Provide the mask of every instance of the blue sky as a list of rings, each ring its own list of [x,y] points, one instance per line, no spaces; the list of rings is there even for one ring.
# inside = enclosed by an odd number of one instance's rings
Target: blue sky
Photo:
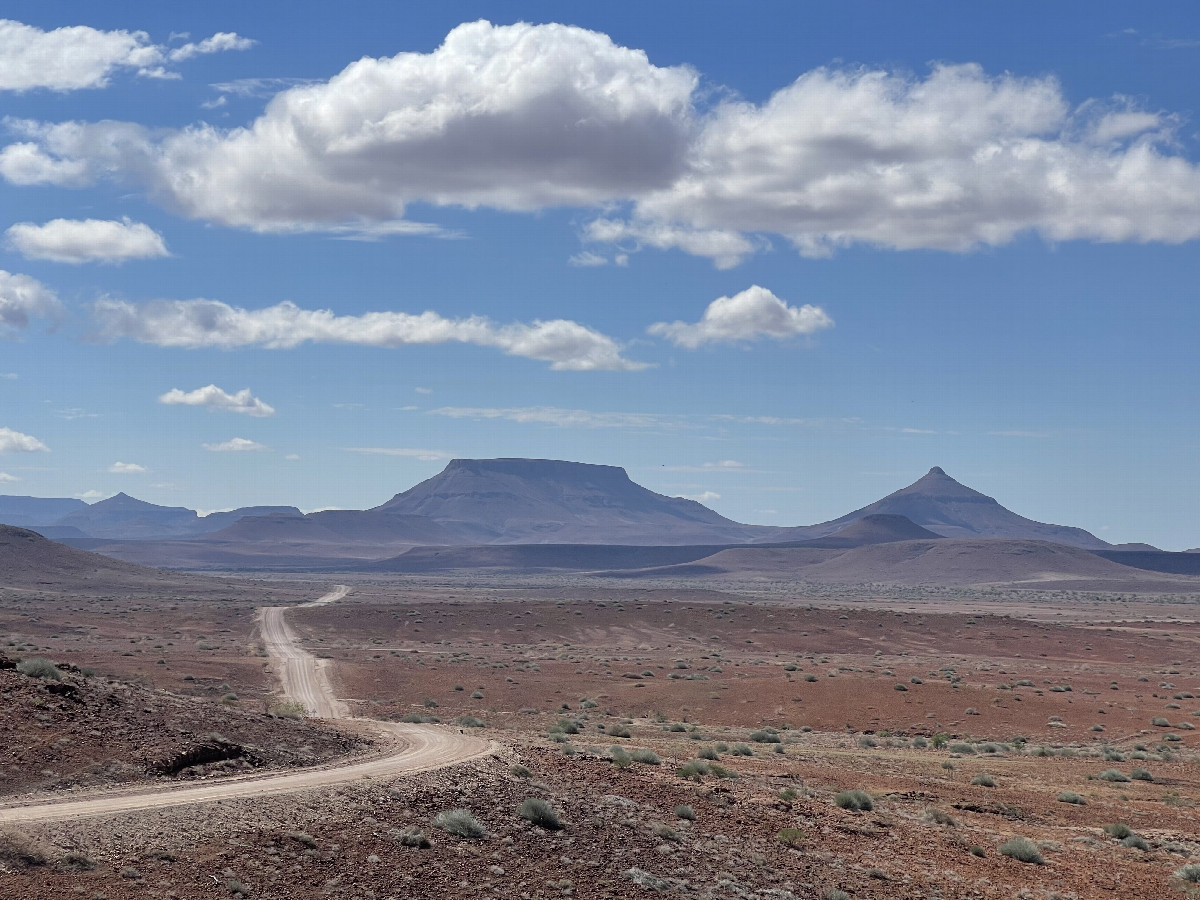
[[[617,464],[654,491],[695,497],[737,521],[801,525],[832,518],[912,481],[934,465],[1025,515],[1172,549],[1200,546],[1197,506],[1200,165],[1197,124],[1200,17],[1192,4],[1034,3],[241,3],[102,5],[8,2],[0,39],[0,492],[96,499],[122,490],[152,502],[211,510],[261,503],[354,508],[375,505],[439,470],[450,457],[531,456]]]

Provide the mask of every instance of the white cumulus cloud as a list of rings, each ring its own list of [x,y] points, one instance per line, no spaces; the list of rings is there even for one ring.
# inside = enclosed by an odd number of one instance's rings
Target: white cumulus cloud
[[[139,464],[116,461],[108,468],[108,472],[112,474],[142,474],[148,471],[146,467]]]
[[[653,67],[644,52],[616,45],[607,35],[571,26],[518,24],[498,27],[481,20],[454,28],[436,51],[357,60],[327,82],[294,86],[273,97],[262,116],[249,126],[225,131],[203,125],[163,134],[118,123],[80,124],[24,129],[33,140],[6,147],[0,159],[0,173],[19,183],[77,183],[108,175],[141,183],[160,199],[189,216],[264,231],[310,229],[357,221],[395,221],[411,201],[532,211],[549,206],[592,206],[670,184],[680,169],[692,127],[692,95],[698,76],[687,67]]]
[[[205,407],[211,410],[223,410],[261,418],[274,415],[275,409],[252,394],[250,389],[246,388],[231,394],[213,384],[188,392],[175,388],[161,395],[158,399],[160,403],[171,405],[181,405]]]
[[[125,219],[119,221],[90,219],[82,220],[54,219],[42,225],[26,222],[17,223],[6,230],[8,244],[27,258],[75,264],[95,261],[117,263],[133,259],[145,259],[169,256],[168,251],[161,235],[145,224]]]
[[[16,184],[86,185],[104,177],[143,190],[154,200],[189,217],[260,231],[324,230],[357,238],[395,232],[436,233],[436,227],[402,219],[410,203],[530,211],[563,206],[601,210],[582,237],[626,253],[640,248],[675,249],[731,267],[781,238],[805,255],[822,256],[849,245],[956,251],[1003,245],[1027,233],[1052,241],[1180,243],[1200,238],[1200,166],[1182,154],[1181,116],[1145,109],[1123,96],[1072,104],[1053,76],[992,75],[976,64],[938,64],[923,76],[871,67],[823,67],[807,72],[759,104],[698,89],[699,76],[687,67],[662,67],[601,33],[557,24],[497,26],[481,21],[455,27],[435,51],[357,60],[326,82],[290,85],[272,81],[223,86],[250,94],[282,87],[258,118],[245,127],[222,129],[207,124],[157,131],[128,122],[5,122],[16,139],[0,151],[0,175]],[[588,248],[575,261],[592,262],[602,254]]]
[[[290,348],[309,342],[388,347],[464,343],[496,348],[507,354],[547,362],[556,370],[639,370],[648,365],[623,358],[616,340],[569,319],[498,325],[483,316],[449,319],[431,311],[415,314],[396,312],[372,312],[357,316],[339,316],[329,310],[305,310],[289,302],[258,310],[248,310],[212,300],[160,301],[139,305],[115,299],[101,299],[92,309],[100,338],[111,340],[126,338],[149,344],[171,347],[233,347],[257,345],[273,349]]]
[[[16,431],[7,427],[0,427],[0,453],[49,451],[48,447],[33,436]]]
[[[679,321],[655,323],[647,329],[650,334],[663,337],[679,346],[694,349],[705,344],[746,342],[766,337],[780,340],[801,335],[807,335],[833,326],[833,321],[821,308],[807,304],[800,307],[789,306],[768,289],[754,285],[730,297],[723,296],[709,304],[700,320],[692,324]]]
[[[237,437],[227,441],[210,444],[206,443],[201,446],[210,452],[244,452],[265,451],[270,448],[256,441]]]
[[[48,31],[13,20],[0,19],[0,91],[20,92],[40,88],[61,91],[105,87],[115,71],[130,70],[147,77],[175,77],[166,68],[167,63],[179,62],[200,54],[247,49],[255,42],[231,33],[218,33],[207,39],[170,50],[153,43],[145,32],[121,30],[104,31],[86,26],[67,26]]]
[[[62,313],[62,307],[55,292],[30,276],[0,270],[0,335],[26,329],[33,318],[58,319]]]

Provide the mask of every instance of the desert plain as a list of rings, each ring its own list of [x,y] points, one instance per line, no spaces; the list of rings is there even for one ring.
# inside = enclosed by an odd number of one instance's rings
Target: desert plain
[[[777,581],[614,580],[576,575],[451,575],[343,577],[348,593],[335,603],[305,605],[332,587],[318,579],[222,580],[198,576],[171,596],[160,584],[65,590],[60,586],[0,591],[0,652],[11,658],[45,658],[61,665],[59,681],[0,668],[0,699],[28,714],[5,716],[0,781],[6,811],[50,797],[88,798],[103,792],[171,789],[302,767],[336,767],[386,752],[386,740],[356,720],[322,722],[289,712],[259,628],[260,606],[283,605],[298,644],[322,661],[334,691],[358,719],[431,724],[487,742],[488,752],[458,764],[398,777],[371,777],[262,798],[240,797],[96,817],[3,824],[0,887],[14,898],[387,897],[1072,898],[1186,896],[1190,883],[1178,874],[1200,856],[1196,721],[1200,721],[1194,595],[808,584]],[[173,770],[163,764],[200,745],[236,748]],[[465,809],[481,833],[437,824],[439,814]]]

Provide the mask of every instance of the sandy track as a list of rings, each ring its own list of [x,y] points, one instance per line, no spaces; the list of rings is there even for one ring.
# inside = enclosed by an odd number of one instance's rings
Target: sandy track
[[[197,786],[175,786],[144,792],[121,792],[78,800],[58,800],[0,807],[0,823],[12,823],[77,819],[243,798],[265,797],[369,778],[386,778],[415,774],[453,765],[492,753],[490,743],[449,728],[414,724],[390,723],[349,717],[346,705],[334,696],[328,676],[326,660],[319,660],[299,646],[284,617],[285,607],[266,607],[260,612],[260,626],[264,644],[289,699],[302,703],[313,717],[343,720],[374,732],[393,746],[384,754],[345,765],[285,773],[270,773],[222,780]],[[350,589],[338,585],[338,589],[307,605],[322,605],[342,599]]]

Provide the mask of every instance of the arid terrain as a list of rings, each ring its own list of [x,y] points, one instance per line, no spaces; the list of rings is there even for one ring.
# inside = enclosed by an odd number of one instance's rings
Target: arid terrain
[[[0,855],[6,897],[172,897],[643,896],[851,898],[1180,897],[1187,884],[1172,874],[1199,858],[1196,714],[1200,709],[1194,596],[932,588],[723,582],[702,591],[684,582],[478,576],[359,578],[337,602],[304,607],[329,585],[257,582],[258,597],[217,601],[5,591],[0,598],[0,632],[10,659],[37,657],[89,669],[52,682],[3,669],[4,699],[26,711],[2,767],[8,796],[95,792],[119,761],[124,782],[198,782],[242,771],[249,762],[212,762],[165,777],[146,764],[184,746],[183,733],[218,732],[270,766],[294,766],[300,748],[314,757],[369,752],[362,738],[338,726],[268,716],[280,693],[258,631],[257,608],[292,596],[286,616],[298,642],[326,662],[334,690],[356,715],[386,721],[431,721],[496,742],[498,754],[437,771],[255,798],[5,828]],[[467,809],[485,833],[464,838],[435,824],[440,812]],[[50,692],[52,684],[76,685],[85,703]],[[517,811],[530,797],[550,805],[529,813],[538,826]],[[1000,852],[1014,836],[1033,842],[1009,853]]]

